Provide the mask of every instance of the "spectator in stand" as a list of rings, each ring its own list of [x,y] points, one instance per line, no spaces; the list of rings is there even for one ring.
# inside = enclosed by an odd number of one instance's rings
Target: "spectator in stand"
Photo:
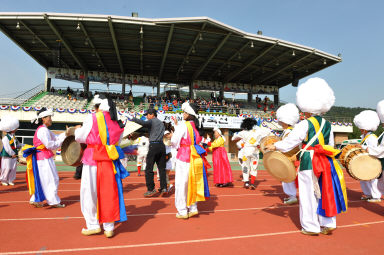
[[[163,107],[164,112],[165,111],[169,111],[169,108],[167,104],[164,104]]]
[[[177,99],[174,99],[172,104],[173,104],[176,109],[178,107],[178,103]]]
[[[210,97],[212,101],[216,101],[216,97],[215,92],[212,92],[210,96]]]
[[[128,94],[128,101],[133,101],[133,97],[132,90],[130,90],[130,92]]]

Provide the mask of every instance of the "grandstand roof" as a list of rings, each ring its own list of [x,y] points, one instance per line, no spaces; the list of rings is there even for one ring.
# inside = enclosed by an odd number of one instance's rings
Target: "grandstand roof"
[[[0,12],[0,30],[5,34],[43,67],[57,67],[117,73],[156,76],[161,82],[182,83],[188,84],[194,80],[216,81],[277,86],[282,87],[291,83],[295,79],[299,79],[342,61],[341,58],[313,48],[259,34],[248,33],[207,17],[149,19],[147,18],[100,15],[49,13],[18,13]]]

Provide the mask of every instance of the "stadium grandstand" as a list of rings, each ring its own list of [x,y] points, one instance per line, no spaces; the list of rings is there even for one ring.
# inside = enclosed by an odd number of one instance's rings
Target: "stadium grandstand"
[[[301,79],[342,61],[341,57],[330,54],[317,49],[263,35],[262,30],[255,34],[248,33],[207,17],[151,19],[147,18],[99,15],[47,13],[0,13],[0,30],[46,70],[45,82],[14,98],[0,98],[1,111],[14,111],[22,122],[18,135],[24,141],[30,139],[33,128],[29,121],[38,109],[42,107],[53,108],[55,112],[53,129],[62,130],[68,125],[76,125],[83,121],[86,113],[93,111],[93,95],[103,93],[113,98],[120,113],[131,112],[142,114],[149,108],[156,108],[162,115],[165,120],[172,114],[176,115],[180,113],[181,104],[186,100],[195,101],[200,107],[204,128],[221,127],[225,136],[229,136],[239,128],[243,116],[258,118],[260,124],[275,131],[282,129],[272,115],[280,103],[279,96],[279,89],[288,85],[297,86]],[[336,133],[336,140],[339,144],[352,130],[352,123],[335,121]],[[82,84],[82,89],[54,87],[55,78]],[[110,91],[109,86],[121,84],[121,91]],[[139,93],[131,90],[142,87],[145,91],[152,88],[152,93],[143,92]],[[104,84],[106,89],[96,90],[91,87],[95,84]],[[227,138],[229,152],[237,150]],[[244,95],[244,101],[235,97],[239,94]]]

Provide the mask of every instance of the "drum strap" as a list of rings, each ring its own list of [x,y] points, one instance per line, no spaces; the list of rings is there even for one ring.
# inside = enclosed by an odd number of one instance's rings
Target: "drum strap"
[[[380,145],[382,141],[384,133],[383,131],[380,136],[378,138],[378,145]]]
[[[319,130],[317,132],[306,145],[306,146],[295,154],[295,156],[301,152],[303,152],[307,151],[308,148],[314,143],[321,133],[326,121],[322,120]],[[311,158],[313,158],[313,152],[311,149],[310,154],[311,152]]]
[[[372,133],[368,133],[370,134],[367,134],[361,142],[361,143],[359,144],[364,145],[366,146],[366,144],[367,146],[366,141],[368,138],[369,137],[372,135],[376,137],[376,135]]]
[[[288,136],[288,134],[294,129],[292,128],[294,127],[290,126],[286,129],[285,129],[281,135],[282,140],[283,139],[287,136]]]

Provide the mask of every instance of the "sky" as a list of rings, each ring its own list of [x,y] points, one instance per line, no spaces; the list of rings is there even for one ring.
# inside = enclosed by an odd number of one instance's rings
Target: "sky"
[[[259,30],[263,31],[263,35],[285,40],[311,47],[336,55],[341,53],[343,61],[313,75],[325,79],[334,90],[336,98],[335,105],[339,106],[376,108],[376,103],[384,98],[384,84],[382,75],[384,71],[384,17],[382,13],[384,9],[384,1],[376,0],[364,1],[360,0],[316,0],[271,0],[265,1],[253,0],[221,1],[208,0],[180,1],[162,0],[111,0],[107,1],[95,0],[91,1],[71,0],[62,1],[52,0],[1,0],[0,12],[48,12],[115,15],[131,16],[131,12],[139,12],[139,17],[150,18],[162,18],[207,16],[229,25],[254,34]],[[12,97],[37,85],[44,82],[45,70],[9,39],[0,32],[0,97]],[[289,85],[280,90],[280,99],[287,102],[295,102],[296,88]],[[79,86],[65,81],[52,80],[53,86]]]

